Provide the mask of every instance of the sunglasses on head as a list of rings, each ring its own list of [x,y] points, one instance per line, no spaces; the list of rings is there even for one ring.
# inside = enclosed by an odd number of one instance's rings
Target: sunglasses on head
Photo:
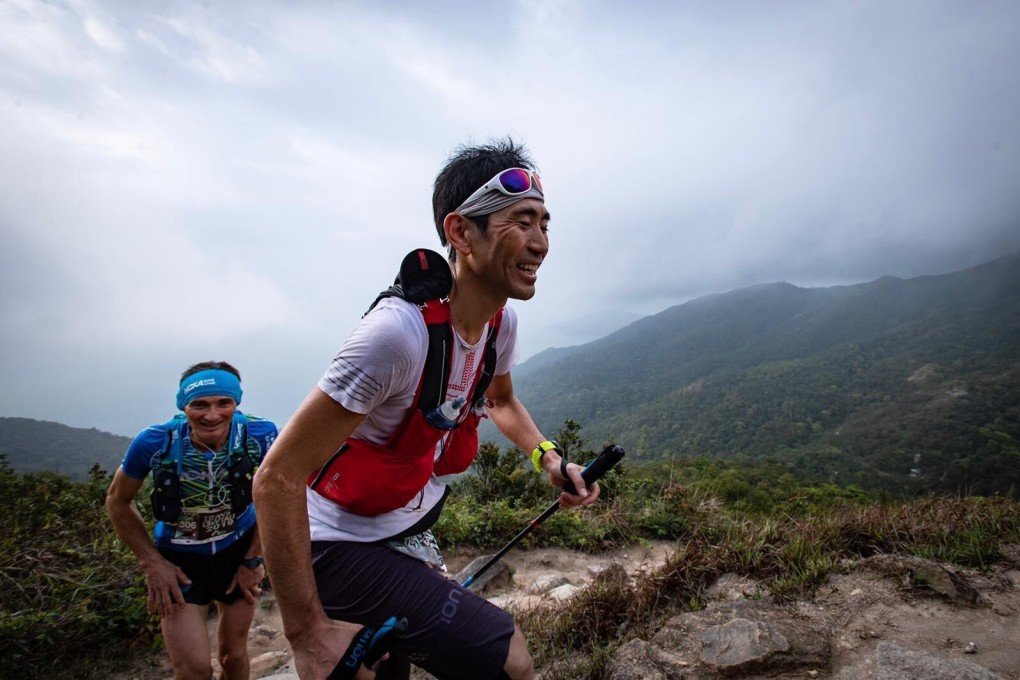
[[[544,195],[541,181],[538,173],[521,168],[510,168],[500,172],[468,197],[463,203],[467,203],[493,190],[497,190],[509,197],[527,192],[533,187],[540,193]]]

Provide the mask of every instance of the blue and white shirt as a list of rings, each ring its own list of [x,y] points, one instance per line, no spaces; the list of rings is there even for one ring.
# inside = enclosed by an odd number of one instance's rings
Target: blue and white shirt
[[[133,439],[121,464],[124,473],[133,479],[144,480],[147,475],[157,473],[171,454],[168,450],[168,442],[175,429],[179,430],[181,458],[179,482],[182,513],[179,520],[173,524],[160,521],[155,524],[154,537],[157,547],[200,554],[212,554],[222,551],[255,526],[254,504],[249,505],[239,516],[233,513],[227,470],[231,461],[229,451],[230,441],[214,454],[196,450],[191,443],[186,419],[179,417],[165,423],[150,426]],[[255,467],[259,465],[278,434],[277,426],[271,421],[242,414],[247,420],[247,453]]]

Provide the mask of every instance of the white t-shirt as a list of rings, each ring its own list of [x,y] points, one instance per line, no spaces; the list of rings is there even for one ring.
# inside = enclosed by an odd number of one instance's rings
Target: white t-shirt
[[[352,436],[379,444],[383,444],[402,422],[412,402],[424,368],[428,346],[427,329],[421,312],[416,305],[395,297],[382,300],[357,326],[333,360],[318,385],[321,390],[347,409],[367,416]],[[422,491],[403,508],[372,517],[349,513],[311,489],[306,490],[312,540],[344,540],[368,542],[393,536],[414,525],[444,496],[446,486],[433,475]],[[463,395],[467,400],[477,370],[484,357],[484,346],[488,331],[487,327],[476,344],[469,345],[461,339],[454,328],[452,362],[447,389],[447,400]],[[508,306],[504,311],[496,343],[497,357],[495,375],[507,374],[519,360],[516,339],[517,317]],[[461,413],[463,418],[470,406],[466,405]]]

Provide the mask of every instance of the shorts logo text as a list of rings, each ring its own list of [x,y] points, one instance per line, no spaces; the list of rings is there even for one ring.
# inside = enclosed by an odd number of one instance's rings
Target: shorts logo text
[[[442,606],[440,621],[446,624],[450,623],[457,612],[462,594],[459,590],[454,589],[450,591],[447,602]]]

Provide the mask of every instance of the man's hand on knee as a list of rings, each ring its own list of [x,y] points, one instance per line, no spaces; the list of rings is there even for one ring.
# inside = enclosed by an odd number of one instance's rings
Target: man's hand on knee
[[[147,588],[147,607],[150,614],[155,613],[162,619],[171,616],[185,605],[182,588],[190,585],[191,581],[179,567],[168,560],[160,558],[151,563],[143,565]]]

